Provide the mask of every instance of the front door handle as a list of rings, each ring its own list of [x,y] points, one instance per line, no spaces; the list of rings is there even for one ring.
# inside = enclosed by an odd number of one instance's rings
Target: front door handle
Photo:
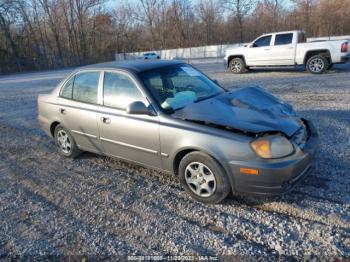
[[[101,117],[101,121],[106,124],[109,124],[111,122],[110,118],[106,117]]]
[[[61,110],[59,110],[61,114],[66,114],[66,109],[62,108],[59,109]]]

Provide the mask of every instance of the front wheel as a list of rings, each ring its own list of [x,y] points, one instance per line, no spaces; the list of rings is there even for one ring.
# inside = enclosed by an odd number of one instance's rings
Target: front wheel
[[[243,59],[239,58],[233,58],[229,63],[229,68],[232,73],[237,74],[245,73],[247,71],[245,63]]]
[[[179,167],[179,179],[186,192],[194,199],[200,202],[211,204],[215,204],[220,202],[227,197],[231,189],[229,180],[224,170],[215,159],[201,152],[193,152],[186,155],[181,161]]]
[[[325,72],[328,69],[329,63],[326,57],[325,57],[321,55],[315,55],[308,59],[307,63],[306,64],[306,68],[310,73],[315,74],[321,74]]]

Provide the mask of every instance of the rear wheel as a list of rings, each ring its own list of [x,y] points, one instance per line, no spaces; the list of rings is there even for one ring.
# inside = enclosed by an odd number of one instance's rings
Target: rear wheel
[[[56,144],[58,148],[60,154],[66,157],[70,157],[73,158],[79,155],[81,152],[77,147],[74,139],[67,129],[62,126],[63,125],[58,125],[55,129],[55,131],[54,135]]]
[[[213,204],[221,202],[222,200],[226,198],[230,191],[230,182],[224,170],[215,159],[201,152],[193,152],[186,155],[181,161],[179,167],[179,175],[180,181],[187,193],[194,199],[200,202]]]
[[[232,73],[237,74],[245,73],[247,71],[245,63],[243,59],[239,58],[233,58],[229,63],[229,68]]]
[[[326,57],[325,57],[321,55],[316,55],[309,58],[306,64],[306,68],[308,71],[309,72],[313,74],[321,74],[325,72],[328,69],[329,63]]]

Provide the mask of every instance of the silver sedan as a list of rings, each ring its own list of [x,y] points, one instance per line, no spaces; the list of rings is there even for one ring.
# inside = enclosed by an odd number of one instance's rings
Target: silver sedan
[[[273,96],[260,87],[251,87],[228,91],[222,88],[214,81],[190,65],[181,62],[161,61],[137,61],[101,64],[80,68],[67,77],[49,94],[38,95],[39,123],[47,134],[55,139],[60,154],[66,157],[77,157],[82,150],[119,158],[175,174],[188,194],[198,201],[209,203],[217,203],[223,200],[231,191],[236,194],[273,195],[287,192],[310,171],[313,157],[317,148],[318,136],[311,122],[298,117],[290,105]]]

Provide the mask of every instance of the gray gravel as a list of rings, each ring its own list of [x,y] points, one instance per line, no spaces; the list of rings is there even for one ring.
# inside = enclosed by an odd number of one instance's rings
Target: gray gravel
[[[220,205],[206,205],[195,202],[188,198],[175,177],[106,157],[85,153],[76,160],[64,159],[57,154],[53,141],[40,130],[37,121],[36,94],[50,91],[70,70],[0,76],[0,260],[10,256],[46,256],[77,255],[105,257],[117,255],[206,255],[216,256],[233,255],[249,260],[254,258],[277,259],[306,258],[329,259],[350,257],[350,65],[335,66],[329,73],[319,76],[311,75],[299,69],[271,71],[261,70],[242,75],[232,75],[222,69],[222,64],[199,64],[196,66],[217,80],[225,87],[232,88],[253,85],[261,85],[279,97],[295,105],[300,115],[313,120],[320,133],[321,143],[314,170],[309,177],[289,194],[279,198],[259,199],[233,196]]]

